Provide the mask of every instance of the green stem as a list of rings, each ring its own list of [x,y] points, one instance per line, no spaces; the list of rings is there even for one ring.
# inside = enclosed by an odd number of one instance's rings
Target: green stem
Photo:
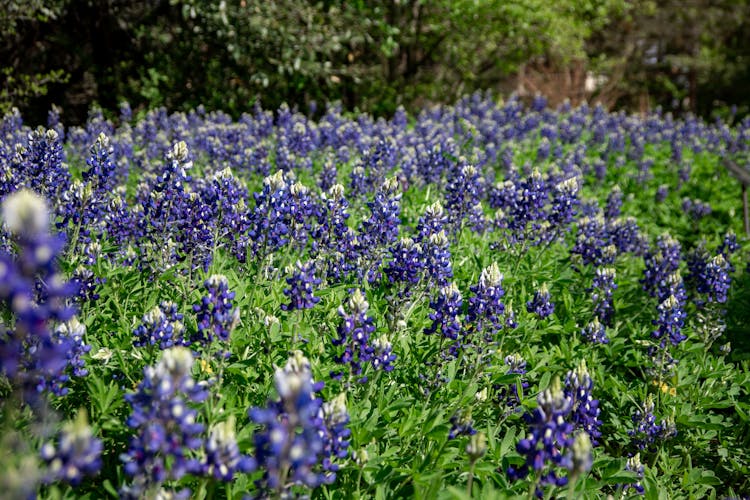
[[[468,475],[467,488],[467,494],[470,498],[472,495],[472,490],[474,474],[475,461],[472,460],[470,466]]]

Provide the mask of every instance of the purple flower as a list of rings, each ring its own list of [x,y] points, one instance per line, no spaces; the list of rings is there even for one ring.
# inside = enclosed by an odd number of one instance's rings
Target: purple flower
[[[615,185],[610,192],[608,196],[605,208],[604,213],[605,218],[610,219],[614,219],[620,216],[623,199],[623,193],[621,189],[618,185]]]
[[[528,312],[537,314],[541,320],[553,314],[555,306],[550,300],[550,294],[546,284],[543,284],[535,293],[533,299],[527,302],[526,307]]]
[[[337,331],[338,335],[332,342],[335,346],[344,346],[344,352],[336,357],[335,361],[340,364],[349,365],[349,369],[353,375],[361,375],[363,368],[362,364],[372,360],[374,350],[370,342],[370,336],[375,330],[373,318],[367,314],[369,305],[361,291],[357,289],[353,293],[347,304],[348,312],[342,305],[338,309],[338,313],[341,318]],[[361,380],[366,382],[366,376]],[[341,376],[339,372],[336,376]]]
[[[290,268],[291,276],[286,279],[287,283],[290,286],[282,291],[291,301],[287,304],[282,304],[281,309],[285,311],[289,311],[309,309],[319,302],[320,298],[313,295],[316,287],[321,284],[321,279],[315,277],[315,268],[313,262],[309,262],[303,265],[299,260],[296,265]]]
[[[581,331],[581,335],[586,341],[597,344],[606,344],[610,342],[606,334],[606,330],[605,325],[601,323],[596,316],[592,321],[587,324]]]
[[[676,436],[677,431],[672,418],[664,419],[658,424],[656,423],[657,419],[654,413],[655,406],[654,405],[653,397],[649,394],[642,407],[636,410],[632,417],[633,422],[635,427],[627,433],[631,436],[632,443],[640,450],[648,449],[650,451],[654,449],[656,443]]]
[[[718,254],[706,265],[704,286],[706,291],[708,302],[726,303],[727,299],[727,295],[731,282],[731,278],[729,274],[730,269],[730,265],[722,254]]]
[[[144,315],[142,319],[142,323],[133,331],[133,345],[137,347],[141,347],[158,344],[160,349],[164,350],[175,346],[184,345],[184,330],[183,315],[177,312],[177,305],[169,301],[164,301],[158,306],[156,306]]]
[[[644,476],[645,469],[640,459],[640,453],[636,453],[634,456],[629,458],[626,463],[625,470],[636,473],[638,480],[633,483],[628,483],[623,486],[623,492],[627,494],[629,489],[633,488],[638,495],[642,495],[645,493],[645,489],[641,482]]]
[[[415,243],[413,239],[408,237],[403,237],[389,249],[392,258],[388,263],[384,271],[389,281],[394,284],[398,284],[401,288],[398,292],[405,296],[411,295],[411,290],[415,285],[419,284],[423,274],[424,264],[422,260],[422,248],[420,244]]]
[[[194,304],[193,309],[197,317],[197,331],[191,336],[190,343],[208,346],[215,340],[227,342],[231,333],[239,321],[239,308],[234,307],[232,301],[235,296],[234,292],[229,291],[227,278],[222,275],[212,275],[205,281],[204,286],[206,293],[202,298],[199,304]]]
[[[486,339],[491,340],[503,328],[503,315],[505,311],[505,306],[501,299],[505,293],[502,287],[503,276],[495,262],[481,272],[479,284],[469,287],[473,294],[469,299],[468,309],[466,318],[467,322],[474,325],[477,332],[483,332]]]
[[[451,427],[448,434],[448,440],[454,439],[460,436],[470,436],[476,434],[477,430],[473,426],[473,422],[470,412],[459,411],[455,412],[450,419]]]
[[[593,446],[598,446],[597,440],[601,435],[599,428],[602,423],[599,417],[600,411],[598,407],[599,401],[592,398],[593,382],[587,369],[585,361],[583,359],[576,369],[567,373],[564,385],[564,389],[566,396],[570,397],[572,403],[571,420],[577,429],[585,431],[588,435]]]
[[[197,412],[188,404],[202,402],[207,396],[206,384],[196,383],[191,376],[193,357],[190,351],[183,347],[175,347],[165,351],[157,366],[145,368],[143,381],[139,385],[136,392],[125,396],[132,409],[126,424],[136,432],[131,439],[127,452],[120,456],[126,473],[133,478],[133,484],[127,489],[133,494],[142,494],[153,488],[158,488],[165,480],[181,478],[185,474],[201,474],[201,465],[199,460],[190,457],[191,451],[200,449],[203,444],[202,433],[205,427],[196,421]]]
[[[681,257],[681,244],[668,234],[662,234],[657,241],[657,248],[648,250],[644,256],[646,267],[644,271],[644,278],[640,280],[643,285],[643,289],[647,291],[651,296],[658,296],[663,282],[668,276],[678,270]]]
[[[286,493],[295,484],[303,485],[314,488],[322,484],[329,484],[334,481],[338,467],[334,460],[346,457],[350,432],[346,426],[349,419],[343,394],[330,403],[325,403],[314,395],[322,388],[322,384],[313,382],[309,362],[300,351],[295,351],[283,369],[278,368],[274,378],[279,399],[269,401],[266,408],[253,408],[249,410],[250,420],[262,426],[254,435],[255,456],[259,469],[265,471],[262,480],[257,483],[261,488],[280,495]]]
[[[77,418],[74,422],[68,422],[63,428],[57,440],[57,445],[48,442],[41,448],[41,456],[47,466],[45,482],[53,482],[62,481],[75,486],[79,485],[85,476],[93,476],[97,474],[102,465],[101,457],[102,449],[102,442],[94,436],[84,411],[79,411]]]
[[[540,476],[536,490],[537,496],[541,498],[543,494],[542,488],[546,485],[566,486],[568,477],[558,476],[557,467],[572,468],[573,463],[569,451],[574,442],[574,425],[568,419],[573,403],[570,396],[563,391],[559,378],[555,378],[550,387],[541,393],[537,399],[538,405],[533,411],[523,414],[528,427],[528,436],[518,442],[516,449],[524,458],[524,463],[521,467],[510,466],[506,472],[511,480],[525,479],[531,472]]]
[[[13,256],[0,250],[0,299],[7,305],[15,320],[12,328],[0,332],[0,372],[7,376],[13,386],[22,389],[28,401],[34,401],[40,392],[51,390],[60,396],[67,392],[65,385],[69,377],[66,371],[72,360],[75,365],[80,363],[79,353],[86,351],[81,336],[68,335],[66,331],[54,334],[50,328],[53,321],[64,322],[72,319],[76,310],[67,304],[76,294],[78,286],[63,279],[57,268],[57,256],[64,246],[61,237],[49,234],[49,214],[45,201],[33,192],[24,189],[7,196],[2,202],[2,213],[5,225],[17,244],[18,254]]]
[[[589,290],[592,294],[591,296],[594,303],[594,314],[604,325],[612,327],[613,323],[614,309],[613,302],[613,293],[617,288],[615,281],[616,274],[614,268],[597,268],[595,272],[595,276],[593,280],[593,286]]]
[[[430,335],[439,331],[445,339],[457,340],[461,331],[461,326],[460,313],[462,305],[462,296],[455,284],[451,283],[450,285],[441,288],[436,299],[429,302],[431,307],[434,311],[429,314],[429,319],[432,320],[432,324],[424,330],[424,333]]]
[[[498,390],[497,397],[497,402],[502,405],[506,406],[508,409],[513,410],[521,403],[521,399],[529,385],[528,381],[523,377],[519,377],[520,389],[520,395],[518,390],[519,384],[514,383],[501,386],[494,386]],[[514,354],[505,356],[504,363],[508,368],[505,375],[512,374],[525,375],[527,371],[526,366],[526,362],[519,354]]]
[[[236,473],[240,472],[245,473],[255,470],[257,466],[254,458],[240,454],[236,439],[234,427],[234,418],[230,417],[227,421],[216,424],[211,428],[208,438],[205,443],[206,458],[202,465],[203,474],[225,482],[232,481]]]
[[[688,337],[681,333],[684,322],[687,317],[684,307],[678,300],[675,295],[671,295],[658,305],[658,318],[652,321],[656,328],[652,333],[652,337],[661,340],[660,344],[663,349],[667,339],[674,345],[677,345]]]

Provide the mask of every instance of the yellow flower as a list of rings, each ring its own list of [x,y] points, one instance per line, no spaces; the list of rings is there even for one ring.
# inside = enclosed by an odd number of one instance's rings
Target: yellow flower
[[[205,359],[200,359],[200,364],[201,372],[211,374],[213,374],[213,370],[209,364]]]
[[[652,382],[654,386],[658,386],[660,389],[662,393],[669,394],[672,396],[676,396],[676,387],[672,387],[667,384],[666,382],[654,380],[653,382]]]

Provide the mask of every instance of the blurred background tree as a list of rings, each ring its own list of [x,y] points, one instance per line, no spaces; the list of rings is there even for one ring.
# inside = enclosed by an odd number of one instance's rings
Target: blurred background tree
[[[451,102],[463,94],[485,89],[498,93],[547,94],[553,106],[567,99],[576,104],[586,99],[641,112],[658,105],[673,112],[691,111],[707,116],[719,107],[726,115],[730,104],[738,104],[741,115],[748,112],[750,9],[749,0],[601,0],[514,0],[351,0],[267,0],[0,0],[0,113],[16,105],[30,122],[43,122],[52,103],[62,106],[66,123],[81,123],[92,103],[113,111],[125,99],[137,110],[165,105],[169,110],[188,109],[202,104],[209,109],[222,109],[237,117],[259,100],[268,109],[286,102],[306,112],[312,103],[339,101],[347,108],[388,115],[400,105],[414,109],[434,102]]]

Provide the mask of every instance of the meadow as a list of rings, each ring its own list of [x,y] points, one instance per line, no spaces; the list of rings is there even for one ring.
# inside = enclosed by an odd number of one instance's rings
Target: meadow
[[[236,120],[220,112],[169,113],[161,108],[134,116],[127,104],[113,120],[94,109],[84,127],[65,127],[53,108],[46,127],[26,126],[17,111],[0,121],[0,195],[3,225],[0,235],[0,486],[6,498],[606,498],[746,498],[750,493],[750,258],[743,226],[739,184],[723,167],[724,158],[742,158],[750,146],[750,118],[732,125],[654,112],[646,116],[609,112],[598,106],[548,108],[540,96],[530,103],[475,93],[450,106],[432,107],[413,117],[400,110],[387,121],[329,106],[314,119],[283,106],[272,112],[259,107]]]

